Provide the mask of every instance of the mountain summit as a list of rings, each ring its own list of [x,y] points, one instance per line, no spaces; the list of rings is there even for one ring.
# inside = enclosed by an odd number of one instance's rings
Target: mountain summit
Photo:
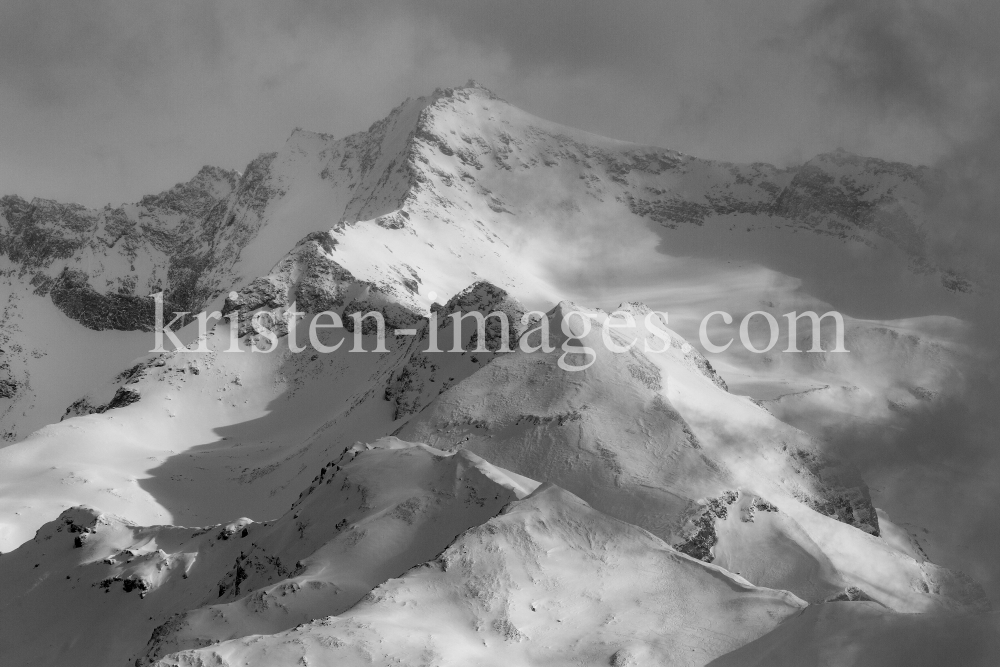
[[[56,417],[89,386],[70,383],[49,403],[30,378],[47,372],[37,355],[57,352],[21,346],[8,332],[19,326],[32,339],[21,313],[52,306],[91,330],[150,331],[153,325],[152,293],[163,292],[166,310],[194,313],[218,301],[234,287],[256,290],[287,280],[278,274],[309,259],[282,262],[275,249],[291,250],[301,241],[320,239],[324,267],[378,291],[380,300],[414,316],[428,311],[420,290],[451,296],[479,278],[510,288],[530,304],[552,304],[567,295],[585,300],[603,297],[610,283],[649,283],[636,269],[674,279],[656,248],[676,256],[699,255],[759,264],[804,280],[816,296],[827,301],[845,300],[860,313],[886,316],[887,304],[934,303],[950,314],[956,299],[951,296],[972,286],[948,267],[934,267],[926,253],[922,203],[928,170],[838,152],[820,156],[797,168],[780,169],[764,164],[740,165],[703,160],[670,151],[609,140],[538,119],[511,106],[473,81],[467,87],[437,90],[431,96],[408,100],[364,131],[341,139],[296,129],[279,152],[262,154],[239,173],[205,166],[192,180],[132,204],[99,210],[11,196],[0,199],[0,265],[6,286],[0,427],[5,439],[15,442]],[[122,366],[141,352],[139,345],[123,344],[127,351],[110,365]],[[600,248],[631,248],[632,261]],[[72,365],[73,359],[49,360],[54,365]]]

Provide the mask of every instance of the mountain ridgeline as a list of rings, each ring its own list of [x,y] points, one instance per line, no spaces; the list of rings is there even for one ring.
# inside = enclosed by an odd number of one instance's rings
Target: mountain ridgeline
[[[921,208],[932,173],[926,168],[861,157],[841,151],[820,155],[801,166],[784,169],[761,163],[745,165],[699,159],[668,150],[619,143],[539,125],[466,119],[468,107],[507,107],[490,92],[476,86],[438,91],[431,97],[408,101],[366,131],[338,140],[326,135],[296,131],[280,152],[261,155],[240,172],[205,166],[189,181],[135,203],[96,210],[37,198],[29,202],[14,195],[0,198],[0,253],[9,259],[7,272],[29,281],[36,294],[49,296],[60,310],[90,329],[152,330],[151,293],[163,291],[167,311],[197,312],[243,278],[239,256],[295,184],[292,178],[307,164],[329,188],[351,194],[326,216],[338,226],[375,218],[386,229],[407,227],[406,203],[423,189],[445,203],[457,188],[484,199],[491,211],[517,214],[517,202],[476,183],[485,165],[507,171],[556,172],[562,184],[575,177],[567,196],[611,199],[624,211],[670,228],[710,223],[715,219],[743,215],[761,216],[795,229],[870,244],[887,239],[912,258],[914,272],[939,272],[948,289],[967,290],[971,285],[953,270],[928,264]],[[445,171],[432,164],[430,156],[453,167]]]

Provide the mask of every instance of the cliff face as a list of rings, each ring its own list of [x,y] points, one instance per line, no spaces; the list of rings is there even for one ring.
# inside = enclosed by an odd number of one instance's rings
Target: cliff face
[[[179,306],[201,306],[206,294],[197,288],[198,267],[212,263],[210,250],[219,231],[218,219],[225,218],[226,200],[240,189],[242,182],[236,173],[206,166],[191,180],[158,195],[144,197],[139,203],[97,210],[38,199],[28,202],[14,195],[0,199],[0,253],[7,255],[18,278],[29,281],[36,294],[49,296],[63,312],[92,329],[145,330],[152,328],[151,309],[145,305],[146,295],[165,288],[169,301]]]

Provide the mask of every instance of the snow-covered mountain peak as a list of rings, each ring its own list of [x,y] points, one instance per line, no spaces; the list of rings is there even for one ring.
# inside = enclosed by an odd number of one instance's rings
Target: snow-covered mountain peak
[[[894,430],[957,387],[962,330],[952,319],[912,316],[958,312],[975,298],[925,256],[928,214],[921,206],[926,170],[835,152],[788,169],[704,160],[672,151],[602,138],[533,117],[474,82],[404,102],[366,130],[341,138],[297,128],[277,151],[260,155],[240,173],[205,166],[191,181],[123,207],[97,209],[0,199],[0,276],[5,290],[0,335],[0,424],[10,444],[0,450],[0,545],[9,550],[0,561],[0,661],[16,653],[34,664],[259,664],[392,661],[435,664],[704,663],[762,637],[809,605],[860,604],[898,612],[966,612],[987,607],[982,590],[968,578],[929,562],[923,544],[876,508],[878,487],[825,450],[820,426],[836,421]],[[820,350],[782,355],[785,344],[811,349],[810,328],[783,329],[764,353],[747,348],[739,321],[757,343],[771,316],[842,308],[849,355],[831,352],[829,326],[817,335]],[[215,322],[189,346],[153,354],[151,293],[162,291],[167,314],[217,309],[239,323]],[[880,296],[917,311],[904,320],[868,322],[849,316],[863,306],[890,320]],[[314,340],[313,316],[327,311],[341,318]],[[53,618],[73,636],[31,634]],[[376,350],[377,319],[355,319],[371,310],[385,321],[384,347]],[[705,339],[732,342],[727,353],[710,353]],[[28,635],[31,650],[14,649]]]
[[[170,209],[178,213],[192,215],[203,215],[219,201],[225,199],[238,187],[241,176],[235,171],[206,165],[188,182],[178,184],[172,188],[157,195],[144,196],[138,204],[148,209],[163,208]]]

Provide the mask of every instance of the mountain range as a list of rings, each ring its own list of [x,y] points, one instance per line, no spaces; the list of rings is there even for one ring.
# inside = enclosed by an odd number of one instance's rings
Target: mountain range
[[[719,162],[607,139],[535,118],[472,82],[405,102],[366,131],[342,138],[296,129],[281,149],[254,159],[242,172],[206,166],[191,180],[131,204],[95,210],[41,199],[0,198],[0,552],[0,663],[12,665],[584,664],[637,665],[936,665],[944,654],[984,666],[1000,657],[996,594],[960,571],[972,562],[920,515],[828,442],[843,434],[892,431],[959,394],[978,353],[966,320],[987,293],[958,266],[939,265],[928,238],[940,222],[926,205],[938,178],[933,170],[835,151],[789,168]],[[250,321],[265,310],[280,322],[292,306],[309,315],[332,310],[371,351],[375,332],[350,325],[349,313],[378,311],[388,327],[385,353],[291,351],[309,336],[278,327],[281,345],[265,354]],[[782,353],[813,348],[812,330],[781,328],[764,354],[739,343],[740,320],[757,350],[769,346],[765,317],[806,310],[843,312],[847,354],[833,351],[833,329],[824,325],[818,352]],[[154,293],[159,295],[185,347],[154,353]],[[482,350],[474,325],[448,316],[499,311],[511,316],[510,342],[491,327]],[[559,362],[567,346],[594,350],[589,368],[568,373]],[[612,353],[602,338],[611,326],[620,342],[637,341],[628,352]],[[459,351],[427,352],[431,336],[459,342]],[[516,343],[533,335],[553,350],[527,352]],[[199,334],[197,312],[226,315]],[[733,343],[724,353],[705,353],[704,338]],[[570,312],[587,328],[563,328]]]

